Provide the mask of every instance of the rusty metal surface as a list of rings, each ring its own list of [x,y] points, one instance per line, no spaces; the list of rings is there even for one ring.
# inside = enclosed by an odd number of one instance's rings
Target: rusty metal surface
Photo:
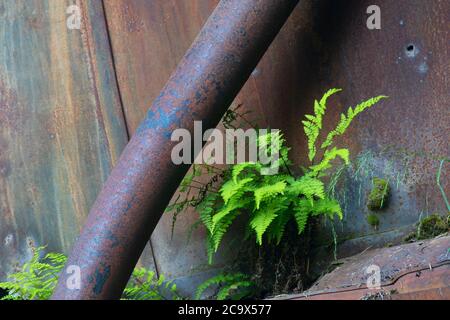
[[[150,108],[146,118],[137,129],[112,172],[91,211],[81,234],[68,260],[68,265],[78,265],[81,269],[81,290],[69,290],[66,286],[66,275],[61,277],[53,299],[108,299],[119,298],[136,262],[167,204],[188,168],[174,165],[170,157],[173,142],[169,141],[172,131],[177,128],[184,128],[193,132],[193,120],[202,120],[204,129],[215,127],[228,106],[233,100],[284,23],[297,3],[295,0],[261,1],[248,1],[226,0],[220,2],[194,43],[181,62],[161,93]]]
[[[136,0],[116,0],[104,2],[105,9],[114,56],[115,66],[128,128],[130,134],[134,133],[139,123],[143,120],[148,109],[148,102],[155,99],[175,68],[218,3],[218,0],[200,0],[186,1],[170,0],[158,1]],[[230,260],[220,253],[216,256],[214,266],[207,265],[204,231],[200,229],[194,231],[187,242],[188,230],[198,216],[192,209],[179,215],[172,234],[172,214],[163,215],[153,233],[150,242],[158,271],[169,279],[176,279],[178,290],[186,296],[191,295],[198,284],[211,276],[209,269],[214,269]],[[141,259],[146,267],[145,259]]]
[[[415,272],[403,275],[393,284],[383,286],[379,289],[355,288],[344,290],[340,290],[325,292],[313,292],[309,295],[301,296],[285,297],[290,300],[450,300],[450,286],[449,282],[450,274],[450,264],[437,266],[431,270],[425,269]],[[420,273],[419,277],[416,275]]]
[[[305,162],[304,135],[300,134],[297,121],[312,109],[313,97],[319,97],[326,87],[341,87],[345,91],[330,100],[324,126],[325,131],[332,129],[339,118],[339,114],[364,99],[379,94],[386,94],[391,98],[366,112],[353,122],[348,132],[336,142],[339,147],[349,147],[352,158],[352,166],[344,170],[335,191],[344,209],[344,221],[335,223],[335,229],[341,242],[347,239],[338,252],[341,257],[352,255],[367,248],[400,242],[419,219],[433,213],[447,214],[447,208],[435,180],[440,158],[450,158],[450,63],[450,28],[450,1],[418,1],[412,0],[380,1],[382,25],[380,30],[369,30],[366,25],[366,10],[372,1],[316,1],[312,6],[310,36],[314,45],[308,48],[312,55],[305,55],[309,78],[302,88],[302,99],[287,119],[288,139],[292,146],[296,161]],[[367,223],[367,196],[372,186],[372,176],[388,179],[392,193],[385,209],[376,213],[381,221],[377,230]],[[447,161],[441,173],[441,181],[448,198],[450,194],[450,166]],[[330,236],[325,239],[317,236],[315,246],[326,246],[332,243],[331,231],[319,232]]]
[[[389,248],[383,248],[367,251],[357,255],[337,261],[339,265],[331,272],[325,275],[320,279],[307,291],[300,295],[280,297],[282,299],[359,299],[382,292],[386,298],[399,299],[416,298],[429,299],[433,298],[440,299],[450,299],[449,291],[450,287],[450,236],[447,235],[430,240],[407,244]],[[367,289],[367,279],[374,274],[367,268],[377,265],[380,269],[380,289]]]
[[[439,157],[450,157],[449,128],[449,66],[450,57],[448,41],[450,2],[413,0],[379,1],[382,23],[382,30],[369,30],[366,26],[366,9],[372,2],[365,0],[303,0],[297,7],[233,103],[252,111],[252,119],[262,127],[280,128],[286,133],[293,160],[301,164],[306,164],[304,133],[298,123],[305,113],[310,113],[315,99],[331,86],[342,87],[345,92],[332,98],[325,119],[325,128],[330,130],[337,120],[339,112],[367,97],[382,93],[391,96],[383,105],[364,114],[352,124],[350,130],[339,142],[340,147],[348,146],[352,156],[352,167],[343,175],[338,196],[343,204],[346,217],[342,224],[336,222],[335,228],[342,243],[338,248],[338,256],[350,256],[367,248],[401,242],[419,218],[435,212],[445,212],[445,206],[435,181]],[[155,98],[217,0],[167,1],[115,0],[105,2],[119,82],[128,125],[132,133],[147,110],[147,102]],[[189,210],[179,215],[173,240],[170,235],[172,218],[169,214],[162,218],[152,236],[155,258],[160,270],[172,277],[184,277],[193,269],[204,270],[206,262],[204,251],[204,233],[200,229],[188,246],[185,240],[188,227],[198,218],[195,212]],[[377,231],[367,224],[365,198],[371,187],[371,176],[389,177],[393,191],[389,206],[380,215],[381,223]],[[330,230],[319,229],[314,246],[322,253],[317,259],[326,266],[332,257],[332,239]],[[450,196],[450,168],[447,163],[442,170],[442,180],[446,193]],[[412,57],[406,51],[408,44],[421,42],[420,53]],[[365,170],[357,170],[358,159],[365,160]],[[418,71],[424,61],[429,68],[424,74]],[[381,151],[389,146],[397,152]]]
[[[338,249],[339,256],[348,256],[368,248],[402,240],[421,216],[446,210],[435,181],[438,162],[434,158],[450,155],[449,98],[449,18],[450,2],[413,0],[379,1],[382,12],[382,29],[371,31],[365,27],[366,9],[372,2],[364,0],[302,0],[234,102],[254,111],[258,116],[260,125],[284,129],[292,148],[292,159],[305,163],[305,145],[299,119],[311,111],[313,100],[331,86],[341,86],[345,91],[330,101],[326,127],[330,128],[344,108],[368,96],[383,93],[391,95],[380,112],[375,110],[361,116],[341,143],[350,147],[354,165],[358,156],[367,154],[371,162],[367,175],[352,179],[356,170],[348,172],[339,197],[347,201],[344,225],[335,225],[340,240],[347,239]],[[83,12],[88,12],[81,33],[65,29],[65,10],[70,0],[26,1],[7,0],[0,3],[1,44],[6,48],[1,54],[1,87],[0,102],[2,106],[0,148],[0,194],[1,274],[9,272],[15,264],[24,262],[31,252],[28,244],[49,244],[48,250],[66,251],[70,248],[102,183],[126,141],[118,97],[114,85],[103,18],[98,10],[100,1],[81,1]],[[104,0],[107,14],[117,73],[129,130],[133,132],[147,111],[148,102],[155,98],[218,0],[183,0]],[[170,241],[171,216],[163,218],[154,233],[154,246],[161,271],[184,277],[184,270],[204,264],[203,235],[200,229],[189,247],[185,246],[186,228],[196,216],[192,213],[181,218],[175,233],[174,241]],[[365,221],[365,197],[370,188],[370,175],[388,176],[392,179],[394,192],[387,210],[382,213],[380,227],[374,231]],[[330,259],[328,230],[317,236],[317,244]],[[444,190],[450,195],[450,168],[447,163],[441,172]],[[390,144],[401,151],[389,156],[380,150]],[[13,122],[27,124],[28,129],[11,130]],[[421,47],[411,55],[405,50],[412,43]],[[151,256],[143,260],[151,265]],[[89,43],[92,56],[87,55]]]
[[[0,281],[5,280],[7,274],[14,272],[32,256],[34,248],[47,245],[46,251],[67,252],[78,235],[98,192],[127,142],[126,130],[114,73],[101,1],[78,1],[82,14],[81,30],[69,30],[66,26],[67,8],[74,1],[50,0],[1,0],[0,5],[0,215]]]

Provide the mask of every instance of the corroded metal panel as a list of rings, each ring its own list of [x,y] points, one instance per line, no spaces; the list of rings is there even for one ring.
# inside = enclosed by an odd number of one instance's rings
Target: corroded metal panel
[[[338,255],[347,256],[372,246],[401,241],[421,216],[447,210],[436,184],[436,174],[441,158],[450,157],[448,139],[450,135],[449,88],[449,18],[450,3],[446,1],[427,2],[418,0],[380,1],[306,1],[301,1],[235,100],[234,105],[243,104],[244,109],[253,111],[251,117],[261,125],[283,129],[292,148],[291,157],[299,164],[306,164],[306,145],[300,121],[304,114],[311,112],[314,99],[320,97],[329,87],[342,87],[345,91],[330,100],[325,126],[329,131],[338,119],[339,113],[366,98],[380,94],[390,95],[390,99],[364,114],[352,124],[350,131],[338,142],[340,146],[349,146],[352,157],[352,166],[344,171],[335,193],[344,205],[346,216],[343,223],[335,222],[338,239],[343,242],[338,249]],[[148,108],[148,102],[154,99],[175,66],[216,4],[217,0],[173,1],[104,1],[122,96],[128,124],[132,133]],[[170,277],[183,277],[204,268],[206,263],[203,245],[204,233],[199,229],[188,246],[185,242],[187,227],[198,218],[193,211],[179,215],[173,240],[170,236],[172,216],[163,217],[152,237],[160,271],[168,273]],[[366,223],[367,208],[365,200],[370,189],[372,176],[387,177],[393,190],[388,207],[380,215],[381,223],[377,231]],[[374,3],[380,6],[382,23],[381,30],[369,30],[366,26],[366,8]],[[325,230],[316,236],[315,246],[326,249],[332,246],[331,231]],[[449,167],[446,163],[441,173],[443,188],[450,196]],[[327,249],[325,257],[333,257]]]
[[[171,158],[172,149],[176,144],[171,138],[172,131],[182,128],[193,134],[195,121],[202,121],[205,128],[215,127],[297,4],[297,0],[257,1],[222,0],[211,15],[190,48],[179,63],[159,95],[153,102],[145,118],[134,133],[104,185],[91,210],[83,229],[72,250],[67,263],[71,265],[77,265],[82,269],[80,290],[69,290],[66,285],[67,274],[61,274],[53,299],[112,299],[119,298],[144,247],[171,198],[189,167],[175,164]]]
[[[335,299],[438,299],[450,299],[450,236],[444,236],[429,240],[387,248],[375,249],[335,262],[339,264],[335,269],[318,280],[310,289],[299,295],[281,296],[277,299],[310,299],[314,300]],[[379,279],[379,284],[373,281]]]
[[[82,17],[80,30],[67,28],[66,23],[69,16],[65,11],[74,1],[50,0],[19,1],[8,0],[0,2],[0,240],[0,279],[31,257],[32,247],[48,245],[47,250],[67,252],[78,235],[87,213],[110,170],[127,141],[126,131],[115,79],[101,1],[79,1]]]
[[[336,123],[340,113],[366,98],[380,94],[389,95],[389,99],[362,114],[351,126],[350,130],[336,142],[339,147],[349,146],[352,157],[352,166],[343,170],[334,193],[344,207],[344,222],[335,222],[335,228],[341,241],[347,240],[340,248],[338,253],[342,256],[354,254],[368,247],[400,242],[419,219],[433,213],[445,214],[448,210],[436,181],[441,159],[450,159],[450,63],[450,28],[450,1],[434,1],[430,2],[405,0],[398,1],[316,1],[311,3],[309,14],[312,19],[299,34],[307,33],[307,41],[311,46],[302,45],[291,52],[302,60],[301,70],[308,76],[298,84],[303,95],[285,120],[296,161],[306,163],[304,135],[298,130],[298,119],[311,111],[314,97],[319,97],[327,87],[342,87],[344,91],[330,100],[325,121],[324,130],[331,130]],[[381,221],[377,229],[367,223],[367,197],[372,187],[372,177],[385,178],[392,189],[386,208],[376,213]],[[369,30],[366,25],[367,18],[366,9],[376,3],[381,9],[381,30]],[[441,184],[445,193],[450,196],[450,167],[447,161],[441,169]],[[331,237],[319,237],[316,245],[329,245],[332,241]]]

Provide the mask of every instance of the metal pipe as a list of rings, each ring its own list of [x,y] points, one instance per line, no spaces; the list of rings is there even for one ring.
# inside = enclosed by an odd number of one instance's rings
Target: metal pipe
[[[52,299],[115,299],[119,298],[144,247],[181,180],[188,170],[188,165],[175,165],[171,160],[171,150],[175,143],[170,140],[173,129],[184,128],[193,133],[194,121],[203,121],[203,128],[214,128],[241,88],[296,5],[299,0],[222,0],[209,18],[202,30],[149,110],[147,115],[126,147],[93,206],[82,231],[73,248]],[[73,275],[66,273],[68,266],[79,266],[81,278],[81,288],[68,286],[67,282],[73,280]]]

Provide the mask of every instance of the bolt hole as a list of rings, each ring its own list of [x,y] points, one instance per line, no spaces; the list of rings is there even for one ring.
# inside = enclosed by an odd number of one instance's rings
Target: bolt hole
[[[407,46],[406,50],[409,52],[415,51],[414,50],[414,45],[411,44]]]

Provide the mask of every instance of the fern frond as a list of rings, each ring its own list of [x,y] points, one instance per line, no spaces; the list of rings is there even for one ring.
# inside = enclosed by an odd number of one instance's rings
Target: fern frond
[[[336,215],[342,220],[343,218],[343,214],[342,209],[339,203],[335,199],[331,199],[327,198],[325,199],[321,199],[317,201],[315,201],[311,214],[312,216],[316,216],[320,214],[324,214],[330,216],[328,217],[333,218],[335,214]]]
[[[236,194],[242,190],[244,186],[253,180],[253,178],[246,178],[235,183],[235,181],[234,180],[230,180],[228,181],[221,187],[220,192],[225,204]]]
[[[291,184],[288,189],[288,192],[292,193],[296,195],[304,195],[306,198],[311,199],[315,197],[323,199],[325,196],[325,188],[324,183],[320,180],[311,176],[305,175]]]
[[[301,234],[304,230],[305,228],[313,205],[311,201],[307,199],[299,199],[294,205],[294,216],[297,224],[298,234]]]
[[[244,163],[240,163],[233,166],[232,171],[232,179],[236,185],[238,182],[238,178],[239,174],[243,172],[246,169],[250,169],[259,170],[261,169],[261,165],[258,163],[246,162],[242,162]]]
[[[274,240],[277,246],[280,243],[285,231],[286,226],[289,221],[293,215],[291,210],[282,210],[272,222],[270,225],[268,231],[267,229],[267,234],[269,241]]]
[[[230,212],[216,223],[213,230],[211,234],[211,238],[214,250],[214,252],[217,252],[223,237],[231,224],[234,220],[239,214],[239,210],[234,210]]]
[[[212,232],[214,232],[216,225],[220,223],[227,216],[238,209],[245,208],[247,204],[251,203],[251,199],[247,198],[248,199],[232,198],[232,200],[230,201],[217,212],[212,218]]]
[[[344,134],[350,124],[356,116],[365,110],[373,106],[381,100],[387,98],[387,96],[379,95],[381,96],[374,97],[360,103],[354,109],[351,107],[347,110],[347,114],[342,114],[339,122],[335,129],[329,132],[324,142],[322,143],[321,148],[323,149],[328,147],[332,144],[335,137]]]
[[[214,286],[223,286],[217,294],[217,300],[224,300],[230,296],[232,291],[238,290],[239,288],[243,288],[252,286],[255,284],[249,280],[249,276],[241,273],[221,273],[205,281],[200,285],[197,288],[194,299],[199,300],[207,289]]]
[[[310,174],[311,176],[315,176],[331,167],[331,166],[330,162],[334,160],[336,157],[340,157],[345,163],[347,166],[350,162],[349,157],[349,150],[344,148],[338,150],[335,146],[333,149],[329,150],[325,150],[324,156],[321,162],[318,164],[310,167]]]
[[[252,287],[255,284],[251,281],[237,281],[226,286],[219,291],[217,295],[217,300],[225,300],[228,298],[234,300],[234,295],[232,295],[232,292],[248,287]]]
[[[213,257],[216,251],[215,250],[215,243],[213,239],[213,235],[212,234],[208,232],[206,238],[206,251],[208,260],[208,264],[210,264],[210,266],[213,262]]]
[[[283,193],[286,187],[286,182],[282,181],[280,181],[272,185],[265,185],[261,187],[254,190],[254,194],[255,202],[256,209],[259,209],[261,201],[265,200],[265,199],[273,197],[281,193]]]
[[[315,145],[321,129],[322,127],[322,120],[326,110],[326,103],[328,98],[332,95],[342,90],[342,89],[333,88],[327,91],[319,101],[315,100],[314,105],[314,115],[306,115],[305,117],[307,120],[302,121],[304,128],[305,135],[307,136],[308,142],[308,156],[310,161],[313,161],[316,153],[316,147]]]
[[[331,220],[336,214],[342,221],[343,215],[342,210],[339,203],[333,199],[326,198],[322,199],[316,200],[312,202],[306,199],[301,199],[295,204],[294,209],[294,214],[297,224],[299,235],[303,232],[306,226],[309,216],[327,215]]]
[[[196,208],[199,214],[200,218],[200,219],[205,226],[210,232],[213,228],[212,215],[213,217],[215,203],[216,203],[218,195],[215,193],[209,193],[203,200]]]
[[[257,243],[262,246],[262,237],[271,223],[277,216],[274,211],[272,207],[268,206],[257,211],[252,218],[249,223],[252,229],[255,231],[256,235]]]

